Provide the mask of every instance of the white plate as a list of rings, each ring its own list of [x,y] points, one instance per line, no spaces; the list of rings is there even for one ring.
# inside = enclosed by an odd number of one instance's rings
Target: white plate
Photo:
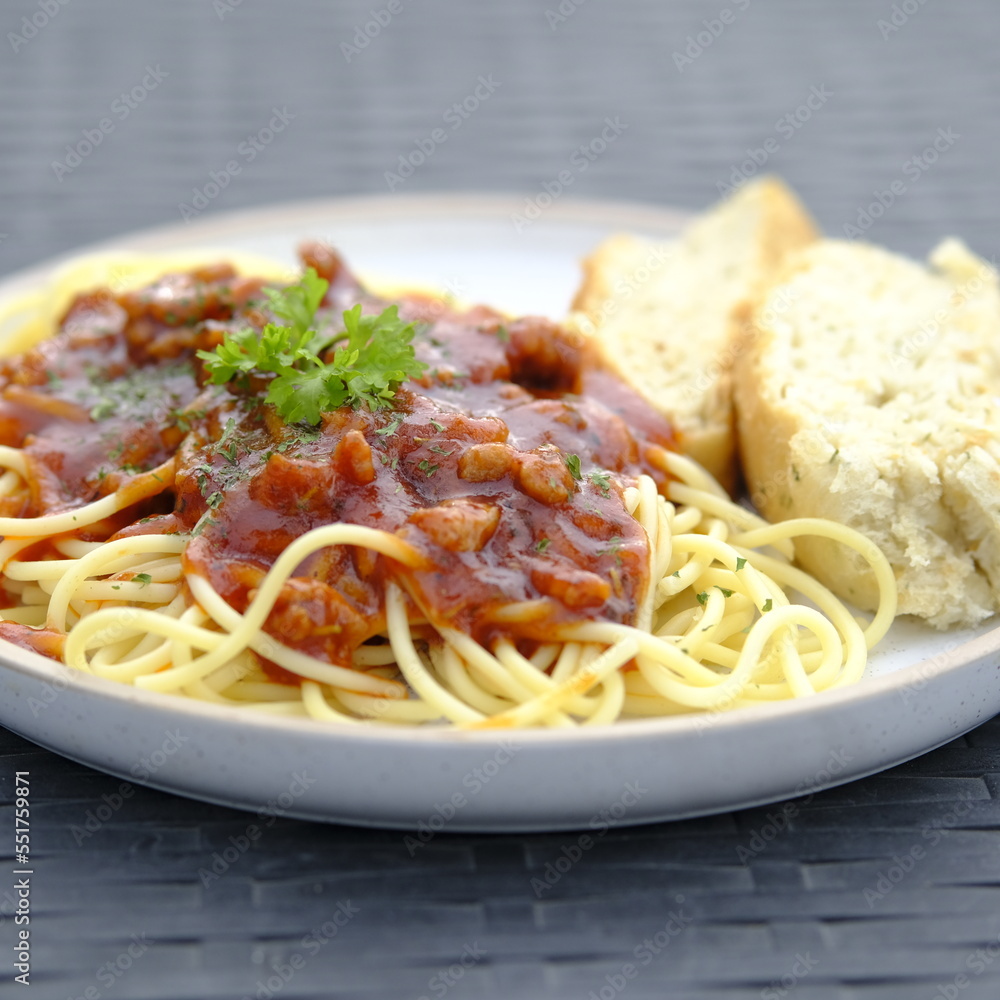
[[[431,729],[340,728],[305,720],[282,720],[156,694],[77,673],[0,641],[0,722],[37,743],[98,769],[188,796],[249,809],[331,821],[415,829],[413,850],[440,830],[513,831],[591,828],[673,819],[758,804],[810,792],[884,769],[946,742],[1000,711],[1000,630],[942,634],[902,621],[894,627],[861,684],[812,698],[713,715],[631,722],[592,730],[519,732],[509,737]],[[90,248],[159,251],[216,246],[256,252],[292,261],[296,242],[309,236],[328,239],[358,271],[451,289],[463,300],[487,302],[515,312],[564,313],[578,279],[578,259],[603,237],[623,229],[659,236],[674,234],[682,217],[665,210],[628,205],[557,202],[519,233],[512,218],[525,204],[505,197],[427,196],[318,201],[231,214],[146,232]],[[55,262],[0,281],[0,298],[39,285]]]

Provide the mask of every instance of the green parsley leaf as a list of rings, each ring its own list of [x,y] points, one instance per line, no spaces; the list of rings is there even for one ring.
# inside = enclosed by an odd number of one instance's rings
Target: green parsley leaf
[[[698,603],[702,606],[706,606],[709,597],[708,593],[703,591],[697,595],[697,599]]]
[[[235,432],[236,426],[235,418],[230,417],[227,422],[222,434],[218,441],[215,449],[217,453],[221,453],[223,449],[231,439]]]
[[[365,405],[372,410],[391,407],[396,388],[408,378],[420,375],[427,366],[415,359],[412,343],[416,325],[399,320],[397,306],[390,306],[377,316],[363,316],[360,302],[342,315],[344,331],[333,336],[318,334],[313,328],[315,314],[329,284],[310,268],[298,283],[283,290],[266,290],[273,312],[290,325],[267,324],[260,334],[250,328],[225,335],[223,342],[212,351],[198,351],[213,384],[222,384],[254,372],[273,373],[266,397],[286,421],[319,424],[321,414],[345,405]],[[332,349],[332,362],[322,359]]]
[[[623,544],[622,539],[618,536],[613,536],[608,542],[607,546],[597,551],[597,556],[614,555],[618,566],[622,565],[622,559],[620,553]]]
[[[610,495],[610,477],[608,473],[594,472],[590,474],[590,478],[594,485],[601,491],[602,495],[606,498]]]
[[[431,463],[425,459],[418,463],[417,468],[425,473],[428,478],[434,475],[434,474],[440,467],[439,465]]]
[[[379,436],[388,437],[394,435],[402,423],[403,418],[401,416],[397,416],[386,426],[376,430],[374,433]]]
[[[328,381],[328,374],[324,367],[317,366],[307,371],[301,372],[294,370],[273,380],[269,388],[267,401],[273,404],[287,421],[317,424],[323,411],[334,410],[346,404],[350,395],[347,389],[340,380]]]
[[[133,576],[133,581],[138,583],[144,587],[149,585],[152,581],[151,575],[147,573],[140,573]]]
[[[117,406],[116,401],[109,399],[103,399],[91,408],[89,415],[92,420],[97,421],[103,420],[115,413]]]
[[[174,409],[168,416],[184,434],[189,432],[192,426],[192,422],[203,418],[207,415],[207,411],[203,409]]]
[[[737,557],[736,564],[736,571],[739,571],[743,569],[747,562],[747,559],[743,557]]]
[[[772,610],[773,604],[772,599],[768,598],[764,603],[761,609],[762,612],[768,612]]]
[[[542,538],[535,546],[535,550],[540,553],[544,553],[548,548],[551,544],[551,540],[547,538]]]
[[[722,593],[724,597],[728,598],[732,596],[734,592],[733,590],[724,588],[716,584],[716,589],[719,589]]]
[[[264,290],[273,311],[280,318],[286,320],[293,331],[298,334],[305,333],[311,327],[317,310],[328,288],[328,282],[318,276],[314,268],[309,268],[298,283],[282,290],[270,289]]]
[[[581,466],[581,462],[579,456],[575,454],[567,454],[565,458],[565,462],[574,480],[578,481],[582,479]]]

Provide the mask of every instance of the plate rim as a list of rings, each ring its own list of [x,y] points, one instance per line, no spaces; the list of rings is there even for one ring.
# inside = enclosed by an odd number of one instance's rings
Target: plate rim
[[[1000,624],[946,654],[938,654],[878,677],[871,677],[848,686],[820,692],[809,698],[768,702],[719,712],[700,712],[657,718],[628,719],[599,726],[582,726],[571,729],[530,728],[463,729],[453,726],[384,726],[348,725],[300,716],[278,716],[243,708],[198,701],[168,692],[150,691],[80,671],[0,639],[0,668],[40,680],[61,692],[70,687],[111,701],[144,704],[196,714],[223,722],[250,722],[261,728],[300,732],[303,722],[320,734],[360,736],[364,740],[405,742],[416,738],[423,742],[495,742],[498,738],[516,736],[518,742],[554,743],[562,746],[628,737],[671,736],[710,729],[739,727],[749,722],[776,722],[787,716],[808,718],[839,706],[904,691],[916,682],[960,671],[990,654],[1000,652]],[[943,655],[949,659],[944,665],[936,665],[929,676],[922,676],[927,666]]]
[[[118,251],[135,252],[159,252],[183,247],[183,236],[194,242],[260,234],[260,227],[284,227],[301,218],[304,233],[315,214],[335,215],[345,221],[368,222],[372,215],[385,222],[404,217],[410,219],[446,214],[464,221],[478,214],[494,220],[500,213],[508,216],[523,207],[526,196],[503,192],[431,192],[406,194],[379,194],[299,199],[210,213],[193,221],[169,222],[122,232],[57,254],[0,275],[0,295],[21,291],[20,286],[37,280],[56,268],[84,255]],[[659,229],[674,234],[693,217],[691,212],[682,209],[624,199],[593,199],[573,197],[554,201],[544,209],[545,220],[582,225],[604,225],[620,231]],[[168,245],[153,248],[164,240]]]
[[[422,743],[436,744],[449,742],[494,744],[498,739],[516,737],[517,743],[566,746],[632,737],[638,740],[653,736],[676,737],[689,732],[699,736],[704,729],[733,729],[751,723],[767,724],[790,717],[803,719],[852,703],[904,692],[917,680],[925,682],[962,669],[1000,650],[1000,624],[951,651],[858,683],[822,692],[805,699],[790,699],[718,712],[698,712],[675,716],[630,719],[592,727],[582,726],[573,729],[525,728],[464,729],[453,726],[371,726],[322,721],[307,717],[277,716],[242,708],[199,701],[171,693],[150,691],[82,672],[0,639],[0,668],[49,684],[61,693],[68,688],[113,702],[136,704],[188,712],[226,724],[249,722],[262,729],[302,733],[303,723],[315,733],[334,738],[345,735],[376,743],[409,742],[415,738]],[[927,666],[943,655],[949,659],[944,665],[936,665],[928,676],[922,676]]]

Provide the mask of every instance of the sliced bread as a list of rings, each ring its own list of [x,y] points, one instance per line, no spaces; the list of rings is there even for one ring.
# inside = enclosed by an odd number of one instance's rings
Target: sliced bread
[[[975,624],[998,610],[1000,596],[1000,287],[995,269],[952,239],[936,248],[927,266],[871,245],[830,240],[812,244],[789,261],[781,278],[759,299],[745,326],[734,374],[741,454],[751,500],[770,521],[803,516],[828,517],[864,532],[887,556],[897,575],[900,613],[918,615],[938,628]],[[799,561],[843,598],[862,608],[873,608],[876,598],[875,582],[863,559],[835,543],[818,538],[796,542]]]
[[[674,241],[655,242],[631,236],[617,236],[600,245],[583,263],[584,280],[573,304],[576,326],[595,337],[605,353],[648,400],[672,420],[680,435],[682,449],[730,487],[736,482],[736,446],[730,382],[735,324],[732,319],[742,304],[764,291],[789,253],[817,239],[816,228],[795,195],[777,179],[764,178],[748,184],[698,218]]]

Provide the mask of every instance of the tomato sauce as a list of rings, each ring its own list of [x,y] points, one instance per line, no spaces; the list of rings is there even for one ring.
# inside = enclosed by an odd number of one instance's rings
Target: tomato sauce
[[[266,381],[242,387],[209,385],[195,351],[215,347],[227,331],[263,327],[270,317],[258,280],[239,277],[225,264],[169,276],[138,292],[95,291],[74,300],[54,337],[20,356],[0,360],[0,444],[23,448],[30,469],[30,495],[7,497],[6,516],[32,516],[72,509],[122,488],[133,478],[172,459],[173,476],[160,495],[80,534],[91,539],[154,532],[191,533],[183,558],[185,571],[200,574],[237,610],[244,611],[270,567],[293,540],[321,524],[350,523],[395,533],[426,556],[418,570],[352,545],[322,550],[307,559],[285,583],[265,628],[282,642],[334,663],[348,664],[354,647],[385,632],[384,594],[387,580],[398,582],[410,597],[412,621],[461,630],[487,645],[502,633],[529,644],[557,638],[560,626],[584,620],[630,622],[649,582],[647,537],[624,505],[623,491],[642,473],[664,480],[648,454],[651,446],[676,447],[672,428],[582,338],[542,318],[508,319],[487,307],[457,310],[427,296],[409,295],[398,301],[400,317],[418,323],[413,348],[428,370],[398,389],[391,409],[343,408],[324,414],[319,426],[288,425],[265,399]],[[340,330],[342,311],[361,301],[365,313],[378,313],[388,304],[365,292],[328,247],[304,246],[303,261],[331,283],[316,319],[317,329]],[[0,634],[24,642],[24,630],[6,623]]]

